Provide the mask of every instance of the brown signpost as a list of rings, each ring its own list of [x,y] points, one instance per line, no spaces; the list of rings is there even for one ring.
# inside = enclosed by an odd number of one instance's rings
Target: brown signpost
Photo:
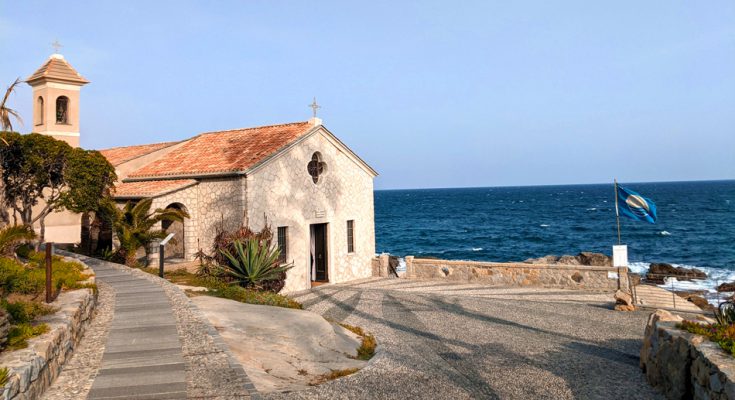
[[[46,295],[45,297],[46,303],[50,303],[53,301],[52,290],[52,248],[53,244],[47,242],[45,250],[46,278]]]

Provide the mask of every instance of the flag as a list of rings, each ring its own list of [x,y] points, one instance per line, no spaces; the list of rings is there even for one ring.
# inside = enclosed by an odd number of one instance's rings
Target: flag
[[[618,185],[617,186],[617,193],[616,212],[634,220],[639,221],[643,220],[653,224],[655,224],[657,219],[657,211],[655,203],[649,199],[642,196],[636,192]]]

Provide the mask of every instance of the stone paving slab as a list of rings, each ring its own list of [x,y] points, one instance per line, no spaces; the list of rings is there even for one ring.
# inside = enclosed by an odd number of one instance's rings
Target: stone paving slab
[[[88,396],[89,399],[121,398],[131,399],[186,398],[186,367],[178,334],[177,325],[169,299],[161,287],[133,274],[99,266],[93,263],[92,268],[97,272],[97,279],[110,285],[116,291],[115,314],[111,324],[101,365]]]

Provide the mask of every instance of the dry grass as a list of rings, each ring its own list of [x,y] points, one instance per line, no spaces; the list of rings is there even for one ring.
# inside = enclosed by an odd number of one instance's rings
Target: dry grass
[[[362,360],[367,360],[371,359],[374,355],[377,344],[376,340],[373,335],[364,332],[364,330],[360,327],[355,326],[347,324],[341,323],[340,325],[346,329],[351,331],[361,337],[362,341],[361,346],[357,350],[358,354],[356,358]]]
[[[309,384],[313,386],[321,384],[327,381],[336,379],[353,374],[359,370],[358,368],[349,368],[342,370],[333,370],[329,373],[318,376],[313,379]]]

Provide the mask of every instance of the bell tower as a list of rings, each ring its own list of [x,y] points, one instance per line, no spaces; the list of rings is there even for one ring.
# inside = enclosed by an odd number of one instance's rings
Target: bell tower
[[[33,88],[33,132],[48,135],[68,143],[73,147],[79,147],[80,143],[79,115],[80,93],[81,87],[89,82],[84,78],[59,54],[57,47],[57,52],[51,55],[47,61],[25,81]]]

